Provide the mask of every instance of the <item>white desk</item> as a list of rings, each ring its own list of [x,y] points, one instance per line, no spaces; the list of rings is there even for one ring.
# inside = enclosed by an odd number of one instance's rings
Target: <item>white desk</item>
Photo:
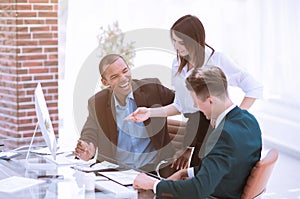
[[[26,153],[22,152],[21,151],[22,155],[13,159],[8,161],[0,159],[0,180],[7,178],[11,176],[19,176],[32,178],[36,179],[40,175],[51,175],[56,174],[65,176],[63,180],[49,180],[48,182],[28,188],[12,193],[0,193],[0,198],[8,198],[12,199],[16,198],[29,199],[34,199],[38,198],[49,199],[57,198],[66,199],[79,199],[87,198],[85,199],[108,198],[110,199],[115,198],[113,194],[103,191],[98,190],[92,191],[85,191],[84,188],[79,186],[74,176],[75,170],[71,168],[68,165],[60,166],[55,165],[54,163],[48,162],[42,156],[38,156],[34,154],[30,154],[29,161],[29,166],[26,166],[25,162]],[[138,193],[138,198],[145,199],[153,199],[154,195],[152,191],[143,191]]]

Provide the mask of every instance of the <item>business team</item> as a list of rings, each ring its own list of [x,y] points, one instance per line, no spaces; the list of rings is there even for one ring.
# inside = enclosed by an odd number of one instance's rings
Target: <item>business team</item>
[[[207,65],[203,66],[204,60],[191,59],[195,54],[188,50],[188,40],[173,30],[172,35],[174,46],[180,55],[179,63],[184,62],[188,66],[183,70],[184,64],[179,72],[175,73],[174,76],[185,70],[183,89],[193,101],[192,105],[201,115],[187,123],[206,130],[201,135],[201,144],[197,146],[197,160],[191,168],[187,168],[186,159],[182,158],[175,159],[173,165],[163,168],[161,172],[164,177],[169,177],[168,180],[156,180],[144,174],[139,175],[135,180],[134,187],[140,189],[152,189],[158,197],[170,196],[176,198],[205,198],[209,197],[232,198],[239,198],[243,187],[253,165],[260,159],[261,147],[261,134],[259,126],[255,118],[247,110],[242,110],[243,106],[249,108],[254,101],[246,97],[240,107],[234,106],[228,95],[227,87],[229,82],[223,70],[218,67]],[[93,158],[98,150],[97,162],[106,159],[131,168],[136,168],[149,172],[153,172],[157,164],[162,160],[171,158],[175,156],[175,151],[170,141],[166,123],[166,116],[179,113],[178,108],[173,102],[179,102],[182,97],[177,95],[183,92],[174,92],[165,87],[155,78],[136,80],[131,79],[130,69],[121,55],[111,54],[106,56],[100,61],[99,68],[102,84],[109,87],[91,97],[88,104],[89,114],[76,147],[74,154],[85,161]],[[178,20],[175,24],[184,21],[196,18],[189,15]],[[261,89],[260,85],[253,83],[252,88]],[[207,124],[203,126],[203,121],[203,117]],[[204,52],[200,46],[199,52]],[[181,168],[177,173],[175,168]]]

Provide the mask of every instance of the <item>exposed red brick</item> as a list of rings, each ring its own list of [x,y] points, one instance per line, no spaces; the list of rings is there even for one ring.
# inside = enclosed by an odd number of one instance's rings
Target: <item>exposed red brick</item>
[[[29,33],[17,33],[17,39],[24,40],[22,39],[27,39],[27,40],[31,38],[31,34]]]
[[[55,25],[51,26],[51,31],[58,31],[58,26],[53,26]]]
[[[54,47],[50,48],[44,48],[44,51],[45,53],[50,52],[58,52],[58,48],[57,47]]]
[[[18,79],[18,81],[22,82],[27,81],[31,81],[32,79],[32,77],[30,76],[19,76]]]
[[[11,0],[11,1],[19,3],[28,3],[28,0]]]
[[[41,76],[36,76],[35,75],[34,80],[48,80],[53,79],[53,76],[51,75],[45,75]]]
[[[45,20],[43,19],[24,19],[20,24],[34,25],[37,24],[45,24]],[[18,22],[17,24],[19,24]]]
[[[22,49],[22,53],[36,53],[34,54],[38,53],[42,53],[42,48],[36,47],[23,47]]]
[[[37,27],[30,27],[30,32],[49,32],[50,30],[49,26],[41,26]]]
[[[47,55],[41,54],[36,54],[34,55],[22,55],[18,57],[19,61],[28,60],[42,60],[47,59]]]
[[[58,61],[45,61],[44,64],[44,66],[57,66],[58,65]]]
[[[19,105],[19,109],[34,109],[35,108],[34,104],[27,104],[23,105]]]
[[[41,18],[43,17],[48,18],[56,18],[57,16],[57,12],[38,12],[38,17],[42,17]]]
[[[49,71],[49,69],[45,68],[31,68],[33,69],[29,69],[29,73],[32,74],[44,73],[48,73]]]
[[[33,5],[33,9],[36,10],[51,10],[49,11],[55,10],[53,8],[55,7],[52,5],[45,5],[39,4],[37,5]]]
[[[38,45],[38,41],[30,40],[17,40],[16,43],[17,46],[34,46]]]
[[[23,63],[22,63],[24,67],[30,67],[41,66],[44,64],[40,61],[28,61]]]
[[[58,68],[57,67],[55,68],[51,68],[50,71],[52,73],[58,73]]]
[[[50,116],[52,120],[55,133],[58,133],[58,112],[57,108],[58,104],[58,57],[58,20],[57,15],[58,5],[58,1],[54,0],[1,0],[0,9],[5,12],[0,12],[0,69],[1,73],[0,90],[0,124],[0,138],[15,138],[8,145],[14,147],[20,145],[29,143],[37,121],[35,113],[34,98],[34,91],[38,81],[41,81],[43,89],[49,109]],[[34,141],[40,142],[44,141],[39,130]]]
[[[34,33],[33,35],[33,39],[45,39],[54,38],[52,33]]]
[[[49,3],[49,0],[27,0],[29,4],[30,3],[34,3],[32,4],[37,3]]]
[[[35,12],[26,12],[18,11],[17,13],[17,17],[24,18],[37,17],[37,13]]]
[[[39,45],[58,45],[58,40],[40,40],[39,43]]]
[[[57,19],[46,19],[46,24],[57,25]]]
[[[58,58],[58,54],[50,54],[48,57],[49,59],[53,61],[53,60],[57,60]]]
[[[19,1],[17,5],[16,3],[16,10],[31,10],[32,9],[32,5],[30,4],[20,4]]]

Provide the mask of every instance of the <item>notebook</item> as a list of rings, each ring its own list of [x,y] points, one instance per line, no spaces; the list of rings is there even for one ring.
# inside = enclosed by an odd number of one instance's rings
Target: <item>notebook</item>
[[[1,180],[0,181],[0,192],[11,193],[19,191],[39,184],[45,183],[45,181],[41,180],[34,179],[22,177],[17,176],[13,176],[5,179]]]

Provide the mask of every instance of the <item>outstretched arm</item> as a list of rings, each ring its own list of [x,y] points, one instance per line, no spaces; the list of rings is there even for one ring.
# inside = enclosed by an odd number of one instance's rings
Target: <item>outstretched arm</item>
[[[173,104],[168,105],[163,107],[153,108],[140,107],[138,108],[132,113],[125,118],[123,119],[128,120],[132,120],[136,122],[142,122],[146,120],[151,117],[164,117],[176,115],[180,113]]]

